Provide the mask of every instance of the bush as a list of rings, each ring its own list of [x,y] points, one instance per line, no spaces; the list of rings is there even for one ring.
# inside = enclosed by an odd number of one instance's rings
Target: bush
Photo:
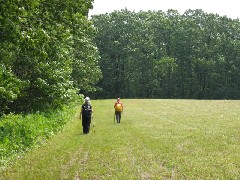
[[[0,152],[1,166],[4,161],[14,156],[15,155],[25,151],[34,146],[42,143],[43,140],[48,139],[52,135],[56,133],[61,130],[64,125],[68,122],[76,111],[73,105],[67,107],[66,105],[63,109],[52,112],[46,113],[37,113],[26,115],[19,115],[11,114],[1,117],[0,122]]]

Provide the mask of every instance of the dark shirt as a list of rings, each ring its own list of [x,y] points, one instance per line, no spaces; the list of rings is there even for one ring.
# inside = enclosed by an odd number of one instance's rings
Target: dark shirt
[[[82,107],[82,116],[85,117],[91,117],[92,111],[92,106],[90,104],[86,103],[87,104],[83,104]]]

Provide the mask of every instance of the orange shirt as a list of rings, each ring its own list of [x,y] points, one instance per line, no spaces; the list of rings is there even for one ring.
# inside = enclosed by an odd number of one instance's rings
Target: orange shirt
[[[115,111],[120,112],[123,110],[123,103],[119,101],[120,102],[116,102],[114,105]],[[117,106],[120,105],[120,107]]]

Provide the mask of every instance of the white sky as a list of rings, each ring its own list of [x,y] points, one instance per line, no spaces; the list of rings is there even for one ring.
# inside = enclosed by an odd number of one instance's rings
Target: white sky
[[[115,10],[119,10],[127,8],[128,10],[137,12],[141,10],[145,11],[150,10],[161,10],[165,12],[169,9],[179,10],[177,11],[181,14],[185,12],[185,11],[189,9],[193,10],[198,9],[202,9],[204,12],[218,14],[221,16],[225,15],[230,18],[235,19],[240,18],[240,0],[94,0],[93,7],[93,9],[89,11],[89,16],[99,14],[111,13]]]

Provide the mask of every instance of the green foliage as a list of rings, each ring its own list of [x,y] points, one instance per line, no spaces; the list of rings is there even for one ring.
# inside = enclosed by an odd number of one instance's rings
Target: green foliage
[[[37,0],[20,2],[17,0],[12,1],[1,1],[0,6],[0,34],[1,38],[0,47],[0,93],[1,99],[0,110],[0,114],[13,112],[17,113],[43,111],[46,109],[54,109],[72,101],[75,97],[77,92],[86,92],[94,90],[94,84],[98,81],[101,76],[101,72],[98,66],[99,53],[96,47],[92,40],[94,36],[95,31],[87,18],[88,11],[92,6],[92,0],[85,1],[81,0],[74,1],[70,0],[57,0],[53,1],[41,0]]]
[[[176,59],[168,57],[164,57],[158,61],[155,62],[155,66],[153,70],[155,74],[155,81],[153,84],[154,90],[155,88],[156,93],[162,94],[163,97],[169,97],[173,98],[177,96],[174,94],[175,90],[175,86],[174,86],[176,82],[173,81],[176,79],[176,74],[178,66]]]
[[[239,37],[240,31],[240,24],[239,19],[231,19],[226,16],[222,17],[216,14],[206,13],[201,10],[187,10],[184,14],[180,15],[176,10],[168,10],[167,12],[157,11],[140,12],[136,13],[125,9],[108,14],[97,15],[92,17],[93,24],[97,31],[97,35],[95,39],[97,45],[101,56],[100,65],[103,75],[103,79],[99,82],[99,86],[103,89],[100,96],[107,97],[114,97],[118,96],[130,98],[140,97],[157,98],[187,98],[210,99],[240,99],[239,91],[240,85],[239,80],[240,56],[239,49],[240,41]],[[171,60],[175,61],[170,68]]]
[[[0,105],[1,103],[0,110],[0,114],[4,112],[8,111],[8,105],[13,101],[17,99],[20,95],[21,90],[23,89],[26,84],[26,83],[17,78],[11,71],[6,70],[5,66],[0,69]]]
[[[63,126],[67,123],[74,114],[76,110],[73,105],[67,107],[63,107],[63,109],[50,112],[46,113],[37,113],[26,115],[17,115],[11,114],[3,116],[0,120],[0,159],[2,160],[1,165],[3,165],[8,159],[37,145],[41,144],[45,140],[61,130]]]
[[[72,72],[71,76],[72,78],[74,87],[80,89],[80,92],[85,94],[87,92],[92,92],[96,91],[96,87],[93,85],[97,82],[98,82],[101,77],[101,72],[100,68],[98,64],[98,60],[100,59],[99,53],[95,43],[94,42],[92,37],[94,37],[96,33],[94,27],[93,29],[92,23],[88,22],[86,17],[82,17],[80,14],[76,14],[73,18],[73,22],[74,26],[73,31],[73,36],[74,48],[73,52],[74,56],[73,57],[74,59],[72,65]],[[77,24],[75,21],[79,20],[77,19],[82,19],[82,23]]]

